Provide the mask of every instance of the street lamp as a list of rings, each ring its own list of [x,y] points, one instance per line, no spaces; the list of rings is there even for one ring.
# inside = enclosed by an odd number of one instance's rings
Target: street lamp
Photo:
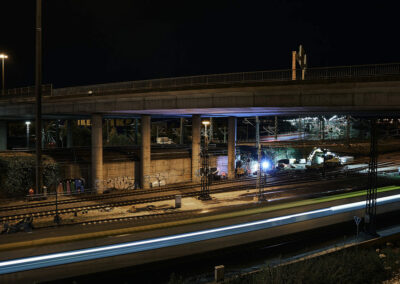
[[[205,127],[205,142],[207,148],[208,145],[208,137],[207,126],[210,125],[210,121],[205,121],[207,120],[203,121],[202,122],[202,123]]]
[[[5,54],[1,53],[0,56],[1,61],[2,59],[2,95],[6,94],[5,93],[5,75],[4,64],[4,60],[8,58],[9,57]]]
[[[202,162],[202,167],[203,171],[201,177],[201,192],[199,198],[201,200],[211,200],[211,198],[209,194],[210,176],[209,160],[208,147],[208,141],[207,126],[210,125],[210,121],[202,121],[202,123],[205,127],[205,136],[204,143],[205,145],[201,152]]]
[[[26,146],[28,150],[29,148],[29,134],[30,126],[31,122],[29,121],[27,121],[25,122],[26,126]]]

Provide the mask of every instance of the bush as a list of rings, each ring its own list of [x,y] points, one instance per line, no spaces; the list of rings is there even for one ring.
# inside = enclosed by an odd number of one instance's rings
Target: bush
[[[125,135],[118,134],[115,128],[112,128],[110,132],[109,141],[105,143],[107,147],[108,146],[121,146],[132,145],[133,143],[133,141]]]
[[[31,154],[17,153],[8,154],[7,152],[0,155],[0,190],[7,196],[14,197],[27,195],[29,188],[35,188],[35,170],[36,172],[35,156]],[[59,175],[59,167],[57,163],[47,156],[43,156],[43,184],[49,188],[54,184],[55,180]]]
[[[332,254],[303,261],[292,264],[275,267],[268,266],[260,272],[254,274],[246,275],[228,282],[231,283],[283,283],[287,284],[292,283],[323,283],[327,284],[332,283],[380,283],[385,279],[390,276],[390,272],[385,269],[385,264],[374,250],[370,249],[348,249]]]

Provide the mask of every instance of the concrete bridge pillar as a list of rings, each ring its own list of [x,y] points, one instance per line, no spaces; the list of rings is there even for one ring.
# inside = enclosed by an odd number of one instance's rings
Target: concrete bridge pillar
[[[201,119],[200,115],[193,115],[192,118],[192,182],[199,183],[200,181],[199,168],[200,170],[200,154],[201,132]]]
[[[141,155],[140,164],[141,174],[140,181],[142,189],[146,189],[150,188],[151,163],[151,115],[142,115],[141,118]]]
[[[4,151],[7,150],[7,122],[5,121],[0,121],[0,151]]]
[[[91,118],[91,142],[92,146],[91,153],[91,179],[92,187],[96,193],[102,194],[104,189],[103,186],[103,139],[102,134],[103,136],[102,125],[102,115],[98,114],[93,114]]]
[[[229,117],[228,120],[228,179],[232,179],[235,178],[235,170],[236,146],[237,126],[237,121],[236,117]]]

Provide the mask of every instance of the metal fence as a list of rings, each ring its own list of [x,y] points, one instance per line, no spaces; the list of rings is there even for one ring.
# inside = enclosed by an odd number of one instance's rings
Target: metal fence
[[[35,86],[28,86],[30,87],[25,87],[9,89],[5,90],[5,91],[4,95],[15,96],[15,95],[22,96],[34,96],[35,94]],[[45,84],[47,85],[42,85],[42,94],[45,96],[51,96],[52,94],[52,84]]]
[[[207,87],[212,86],[220,86],[236,84],[245,84],[269,82],[287,82],[292,81],[292,69],[287,70],[281,70],[231,73],[170,78],[124,82],[92,85],[53,89],[51,91],[51,85],[45,85],[50,86],[50,95],[57,96],[80,95],[92,95],[118,93],[127,93],[137,91],[144,91],[159,90],[175,88]],[[344,79],[350,79],[380,77],[396,76],[400,76],[400,63],[392,63],[388,64],[383,64],[367,65],[311,68],[307,69],[305,75],[304,81],[320,81]],[[34,94],[34,87],[7,90],[6,94],[10,95],[27,94]],[[301,81],[301,70],[296,70],[296,78]],[[47,90],[44,94],[49,94]]]

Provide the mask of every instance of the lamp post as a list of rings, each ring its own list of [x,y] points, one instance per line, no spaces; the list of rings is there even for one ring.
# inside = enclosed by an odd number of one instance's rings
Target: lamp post
[[[42,117],[42,0],[36,0],[36,38],[35,43],[36,41],[35,60],[36,58],[35,67],[35,86],[36,108],[35,120],[36,122],[35,128],[36,132],[36,171],[35,175],[36,187],[36,193],[39,193],[39,191],[42,187],[43,180],[42,179],[42,162],[41,158],[42,154]]]
[[[29,121],[27,121],[25,122],[26,126],[26,146],[28,150],[29,148],[29,140],[30,126],[31,122]]]
[[[210,121],[203,121],[202,123],[205,127],[205,146],[207,150],[208,147],[208,137],[207,126],[210,125]]]
[[[203,121],[202,123],[205,127],[205,137],[204,144],[205,144],[201,152],[202,162],[202,169],[203,169],[201,177],[201,192],[199,198],[201,200],[211,200],[211,198],[209,194],[210,174],[209,164],[208,145],[208,141],[207,126],[210,125],[210,121]]]
[[[4,68],[5,62],[3,61],[9,57],[7,55],[2,53],[1,55],[0,53],[0,58],[2,61],[2,95],[6,94],[5,93],[5,70]]]

